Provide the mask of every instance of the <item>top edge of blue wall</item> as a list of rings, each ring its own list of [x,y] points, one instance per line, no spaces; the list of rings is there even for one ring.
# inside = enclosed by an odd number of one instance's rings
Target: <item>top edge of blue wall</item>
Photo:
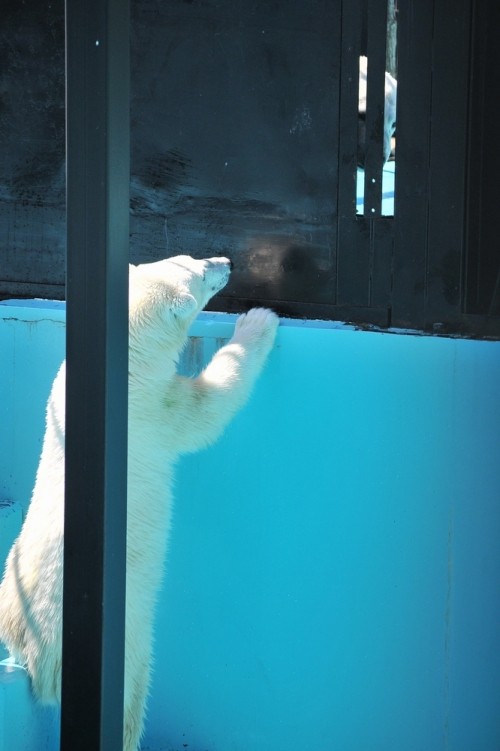
[[[26,321],[38,320],[48,314],[55,320],[64,321],[66,313],[66,301],[61,301],[37,298],[33,299],[14,299],[0,300],[0,318],[8,318],[15,317]],[[417,330],[400,328],[380,329],[374,326],[359,327],[353,324],[337,321],[310,319],[296,319],[280,318],[280,327],[300,329],[320,329],[354,331],[382,334],[407,335],[421,337],[430,335]],[[227,326],[233,326],[239,314],[207,311],[203,311],[194,322],[190,331],[190,336],[199,336],[206,335],[206,329],[212,329],[209,334],[215,337],[222,337],[227,336]]]

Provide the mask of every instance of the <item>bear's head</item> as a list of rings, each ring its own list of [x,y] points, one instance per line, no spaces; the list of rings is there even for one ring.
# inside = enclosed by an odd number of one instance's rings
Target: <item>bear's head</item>
[[[186,256],[177,256],[160,261],[129,267],[129,353],[131,378],[146,376],[158,367],[168,377],[169,366],[173,371],[186,341],[189,326],[197,315],[214,295],[226,285],[229,279],[231,263],[229,259],[221,257],[199,260]]]

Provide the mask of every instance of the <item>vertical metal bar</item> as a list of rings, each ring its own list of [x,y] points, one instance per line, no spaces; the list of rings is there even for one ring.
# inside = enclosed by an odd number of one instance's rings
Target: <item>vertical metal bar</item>
[[[128,332],[129,97],[129,0],[66,0],[67,152],[67,340],[65,522],[61,751],[119,751],[123,741],[123,670],[125,597]]]

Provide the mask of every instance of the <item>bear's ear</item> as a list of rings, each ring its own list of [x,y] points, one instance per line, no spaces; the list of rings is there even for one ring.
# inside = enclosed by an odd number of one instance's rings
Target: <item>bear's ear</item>
[[[195,297],[186,291],[185,293],[179,294],[172,305],[172,311],[174,315],[180,318],[187,318],[197,311],[197,303]]]

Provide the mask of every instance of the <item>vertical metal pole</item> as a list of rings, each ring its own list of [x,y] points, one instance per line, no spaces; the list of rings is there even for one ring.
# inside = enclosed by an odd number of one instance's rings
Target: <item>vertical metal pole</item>
[[[67,343],[65,521],[61,751],[118,751],[122,749],[126,531],[127,384],[128,369],[129,58],[129,0],[66,0],[67,212]]]

